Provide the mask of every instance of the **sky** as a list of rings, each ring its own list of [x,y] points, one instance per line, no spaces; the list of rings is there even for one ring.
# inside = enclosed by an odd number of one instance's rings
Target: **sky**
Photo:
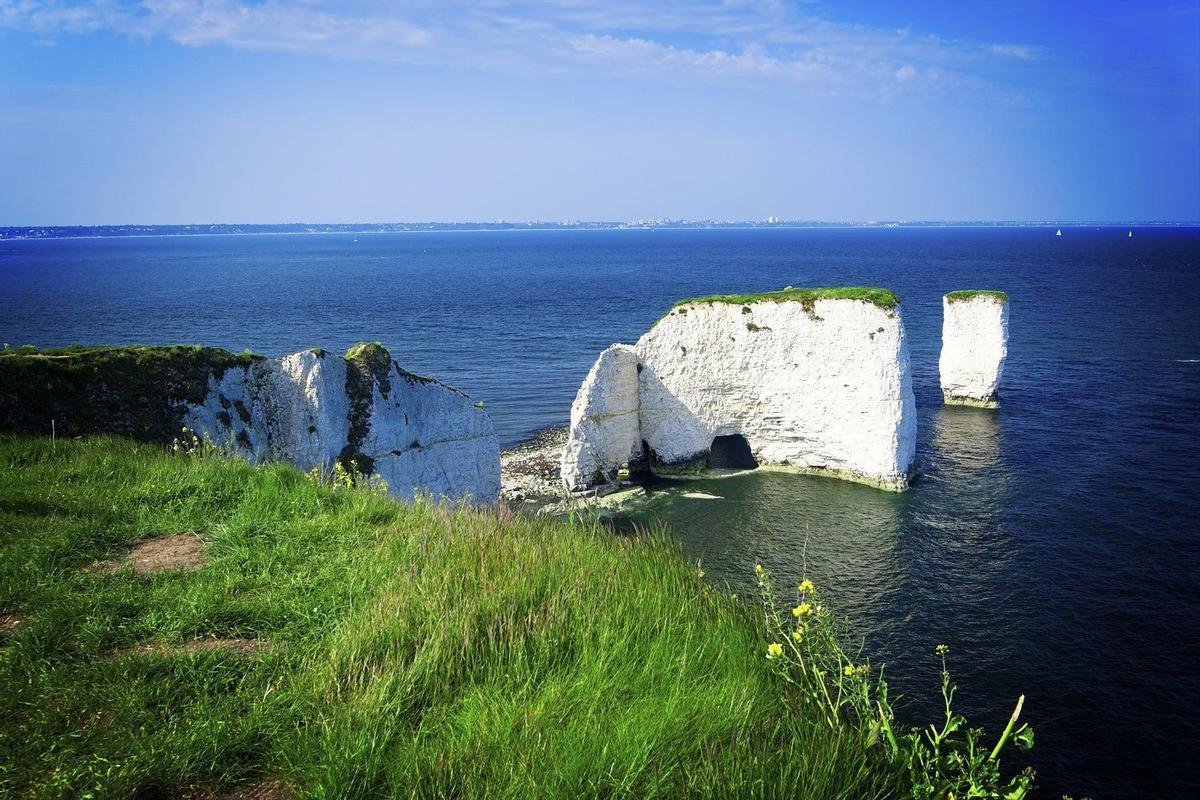
[[[0,225],[673,219],[924,220],[1200,221],[1200,0],[918,2],[702,2],[455,2],[169,0],[76,2],[0,0]]]

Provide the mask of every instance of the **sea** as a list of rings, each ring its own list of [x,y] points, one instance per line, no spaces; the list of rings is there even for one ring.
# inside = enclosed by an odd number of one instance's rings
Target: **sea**
[[[613,342],[633,342],[679,297],[809,286],[870,285],[896,290],[909,343],[918,413],[919,480],[903,495],[830,479],[762,472],[687,484],[689,497],[667,486],[632,515],[633,521],[666,525],[709,579],[754,602],[756,562],[789,587],[803,574],[814,580],[872,664],[882,665],[907,719],[932,721],[940,712],[938,644],[947,644],[959,711],[994,734],[1002,729],[1019,695],[1026,696],[1022,716],[1036,730],[1036,746],[1025,760],[1038,771],[1041,797],[1193,797],[1200,780],[1196,712],[1200,677],[1200,228],[1153,226],[1022,227],[964,227],[567,230],[122,237],[0,240],[0,343],[46,347],[78,343],[199,343],[275,355],[317,346],[340,351],[361,340],[384,342],[401,366],[455,385],[484,403],[505,446],[567,421],[574,393],[598,352]],[[944,292],[972,288],[1002,289],[1010,295],[1009,350],[996,411],[943,406],[937,372]]]

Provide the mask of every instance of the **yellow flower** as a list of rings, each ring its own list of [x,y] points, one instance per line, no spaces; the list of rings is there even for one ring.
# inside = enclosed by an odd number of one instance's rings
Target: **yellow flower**
[[[802,631],[798,629],[792,630],[791,636],[794,641],[798,643],[802,641],[803,637]]]
[[[812,604],[805,602],[793,608],[792,611],[793,615],[797,618],[811,614],[813,610]]]
[[[697,570],[697,576],[702,578],[705,574],[704,570],[701,568]]]
[[[849,677],[853,677],[856,671],[854,665],[848,664],[844,667],[843,672],[844,676]]]
[[[799,585],[799,591],[802,592],[809,593],[814,591],[815,587],[813,583],[810,579],[805,578]]]
[[[944,644],[938,644],[935,649],[936,655],[944,655],[948,653],[949,649],[948,645]]]
[[[783,647],[781,643],[773,642],[769,644],[767,651],[767,659],[773,659],[782,656],[783,652]]]

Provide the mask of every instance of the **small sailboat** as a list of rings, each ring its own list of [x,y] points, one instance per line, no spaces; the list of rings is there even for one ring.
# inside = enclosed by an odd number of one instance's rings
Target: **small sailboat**
[[[1131,229],[1128,233],[1128,237],[1126,238],[1132,238],[1132,233]]]
[[[1055,235],[1059,237],[1063,236],[1062,235],[1062,233],[1061,229],[1058,229]]]

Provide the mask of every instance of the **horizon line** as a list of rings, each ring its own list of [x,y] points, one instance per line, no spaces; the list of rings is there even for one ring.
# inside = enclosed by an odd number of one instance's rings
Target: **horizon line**
[[[957,226],[1114,226],[1131,225],[1154,226],[1200,226],[1200,220],[1174,219],[957,219],[900,219],[840,220],[764,218],[758,219],[733,219],[657,217],[627,220],[581,219],[481,219],[456,221],[434,220],[328,222],[303,221],[247,222],[186,222],[152,223],[127,222],[115,223],[46,223],[0,224],[0,232],[30,231],[115,229],[268,228],[303,227],[323,229],[431,227],[459,228],[466,227],[496,228],[547,227],[553,228],[604,227],[610,228],[692,226],[812,227]]]

